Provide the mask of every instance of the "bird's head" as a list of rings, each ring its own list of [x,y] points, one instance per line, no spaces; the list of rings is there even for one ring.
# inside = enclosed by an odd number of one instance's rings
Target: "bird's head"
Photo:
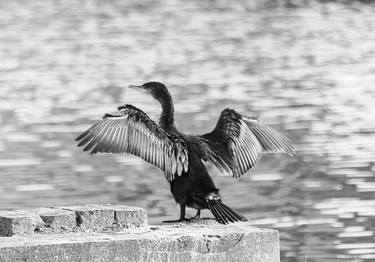
[[[140,86],[132,85],[129,86],[129,88],[132,88],[138,90],[143,91],[151,95],[157,100],[162,103],[167,99],[171,98],[170,97],[170,95],[165,85],[159,82],[148,82]]]

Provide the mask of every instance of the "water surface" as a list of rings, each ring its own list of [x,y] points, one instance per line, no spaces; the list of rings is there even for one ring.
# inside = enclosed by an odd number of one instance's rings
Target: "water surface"
[[[177,127],[182,131],[200,134],[211,130],[222,109],[229,106],[239,111],[261,116],[261,120],[284,133],[296,142],[298,153],[295,158],[277,154],[264,156],[252,171],[239,180],[215,175],[214,180],[227,204],[238,209],[255,225],[278,229],[281,237],[282,261],[375,261],[375,168],[374,164],[375,142],[375,33],[374,5],[355,1],[350,4],[311,2],[300,7],[271,1],[240,1],[228,3],[224,1],[119,1],[46,1],[2,0],[0,4],[0,210],[85,203],[119,203],[147,208],[152,224],[177,217],[178,209],[171,197],[168,184],[157,169],[136,157],[109,155],[91,156],[75,148],[74,138],[107,112],[124,103],[133,103],[157,120],[160,110],[158,103],[125,87],[129,84],[139,84],[151,80],[163,81],[168,85],[175,101]]]

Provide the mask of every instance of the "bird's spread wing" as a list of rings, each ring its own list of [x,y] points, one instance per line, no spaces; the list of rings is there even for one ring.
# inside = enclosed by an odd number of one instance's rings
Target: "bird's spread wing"
[[[233,177],[238,178],[252,168],[259,159],[263,153],[267,153],[280,152],[294,155],[295,151],[293,146],[293,142],[273,129],[264,125],[255,117],[249,117],[240,114],[231,109],[226,109],[221,113],[216,126],[212,132],[200,136],[205,139],[210,148],[227,163],[231,170]]]
[[[112,114],[107,114],[90,128],[77,137],[75,141],[79,141],[78,146],[85,146],[83,150],[88,151],[92,154],[101,153],[129,153],[141,157],[146,161],[160,168],[165,174],[168,180],[173,180],[176,175],[180,175],[188,170],[188,152],[183,140],[173,136],[167,133],[153,121],[141,110],[131,105],[126,105],[118,108],[118,111]]]

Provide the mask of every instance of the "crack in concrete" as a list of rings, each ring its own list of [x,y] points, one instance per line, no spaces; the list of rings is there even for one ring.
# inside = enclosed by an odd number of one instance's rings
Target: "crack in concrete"
[[[76,216],[76,226],[81,227],[82,223],[83,223],[83,219],[81,215],[80,215],[78,211],[75,212]]]

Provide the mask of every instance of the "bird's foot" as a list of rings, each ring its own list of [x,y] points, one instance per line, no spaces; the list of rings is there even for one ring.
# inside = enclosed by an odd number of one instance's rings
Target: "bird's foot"
[[[188,219],[190,220],[199,220],[200,218],[200,214],[198,214],[194,216],[190,218]]]
[[[168,220],[162,222],[164,223],[173,223],[186,222],[191,220],[191,218],[181,218],[177,220]]]
[[[196,215],[190,218],[192,220],[199,220],[200,218],[201,211],[202,210],[198,209]]]

